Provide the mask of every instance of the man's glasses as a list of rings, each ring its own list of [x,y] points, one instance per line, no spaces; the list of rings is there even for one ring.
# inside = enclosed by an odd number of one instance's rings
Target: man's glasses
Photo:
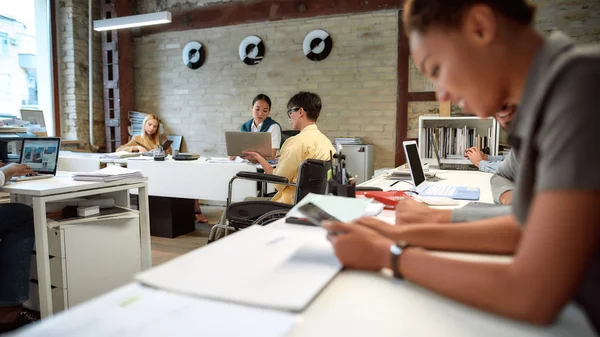
[[[301,109],[302,108],[292,108],[288,110],[287,111],[288,117],[291,118],[291,114]]]

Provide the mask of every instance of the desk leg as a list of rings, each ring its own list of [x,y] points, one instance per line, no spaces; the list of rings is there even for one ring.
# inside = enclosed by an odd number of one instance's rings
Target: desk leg
[[[50,268],[49,263],[49,254],[46,217],[46,206],[44,201],[38,197],[33,197],[32,200],[34,215],[34,225],[36,252],[36,259],[38,275],[38,282],[41,318],[47,317],[53,314]]]
[[[147,185],[138,189],[138,203],[139,207],[140,229],[141,248],[142,266],[142,270],[148,269],[152,267],[151,247],[150,232],[150,226],[148,198]]]

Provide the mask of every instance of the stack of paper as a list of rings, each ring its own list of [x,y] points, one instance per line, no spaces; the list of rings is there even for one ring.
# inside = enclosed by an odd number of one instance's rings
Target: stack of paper
[[[81,173],[77,173],[73,175],[73,179],[79,181],[110,182],[125,179],[132,179],[143,178],[142,173],[138,170],[134,170],[125,168],[118,166],[110,166],[96,171]]]
[[[109,153],[102,156],[104,158],[114,159],[118,159],[132,157],[136,157],[142,155],[139,153],[135,153],[123,151],[118,151],[120,152]]]

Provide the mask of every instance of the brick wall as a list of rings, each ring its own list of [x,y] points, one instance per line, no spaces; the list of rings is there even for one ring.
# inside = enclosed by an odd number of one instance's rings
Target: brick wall
[[[165,10],[182,10],[219,3],[246,1],[248,0],[138,0],[138,13],[147,13]]]
[[[549,35],[552,31],[559,30],[572,37],[579,43],[600,43],[600,0],[532,0],[537,6],[535,24],[536,28],[545,35]],[[409,104],[408,138],[416,138],[418,135],[418,117],[425,114],[439,114],[439,104],[436,102],[415,102]],[[419,73],[411,59],[409,77],[409,91],[434,91],[433,85],[423,76]]]
[[[397,83],[397,11],[384,11],[366,14],[274,22],[159,34],[136,39],[134,61],[136,106],[139,111],[158,113],[165,123],[167,133],[183,135],[187,150],[212,155],[225,155],[224,130],[237,130],[242,123],[251,118],[250,105],[254,96],[259,93],[267,93],[273,101],[271,116],[281,123],[285,130],[291,127],[285,112],[285,106],[289,97],[301,90],[315,91],[321,95],[324,107],[318,122],[319,128],[330,138],[337,136],[361,136],[368,142],[376,145],[376,167],[393,165],[394,156]],[[307,32],[320,28],[327,30],[333,38],[334,48],[330,56],[324,61],[314,62],[307,59],[302,52],[302,42]],[[238,55],[238,45],[244,37],[252,34],[260,36],[266,45],[266,57],[258,66],[248,66],[241,62]],[[205,64],[199,70],[190,70],[183,65],[181,51],[185,44],[193,40],[200,41],[206,47],[207,57]]]
[[[65,0],[57,2],[57,26],[58,41],[57,45],[58,65],[58,73],[60,86],[61,136],[65,139],[82,141],[87,145],[89,143],[88,72],[88,0]],[[105,140],[104,129],[104,123],[102,83],[100,34],[95,33],[93,61],[94,69],[94,119],[95,123],[94,132],[96,145],[104,145]],[[95,0],[96,6],[94,12],[99,14],[99,9]]]

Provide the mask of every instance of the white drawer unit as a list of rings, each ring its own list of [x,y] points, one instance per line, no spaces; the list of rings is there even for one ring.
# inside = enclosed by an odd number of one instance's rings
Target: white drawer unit
[[[140,241],[139,218],[137,212],[133,211],[107,218],[99,217],[95,219],[84,218],[79,220],[75,219],[53,228],[48,228],[48,240],[50,260],[51,291],[53,298],[53,308],[55,312],[69,308],[117,288],[131,281],[134,275],[142,270]],[[39,306],[37,280],[37,271],[34,252],[32,259],[30,278],[31,282],[31,287],[30,301],[25,305],[36,310]],[[50,225],[57,225],[50,221]]]

